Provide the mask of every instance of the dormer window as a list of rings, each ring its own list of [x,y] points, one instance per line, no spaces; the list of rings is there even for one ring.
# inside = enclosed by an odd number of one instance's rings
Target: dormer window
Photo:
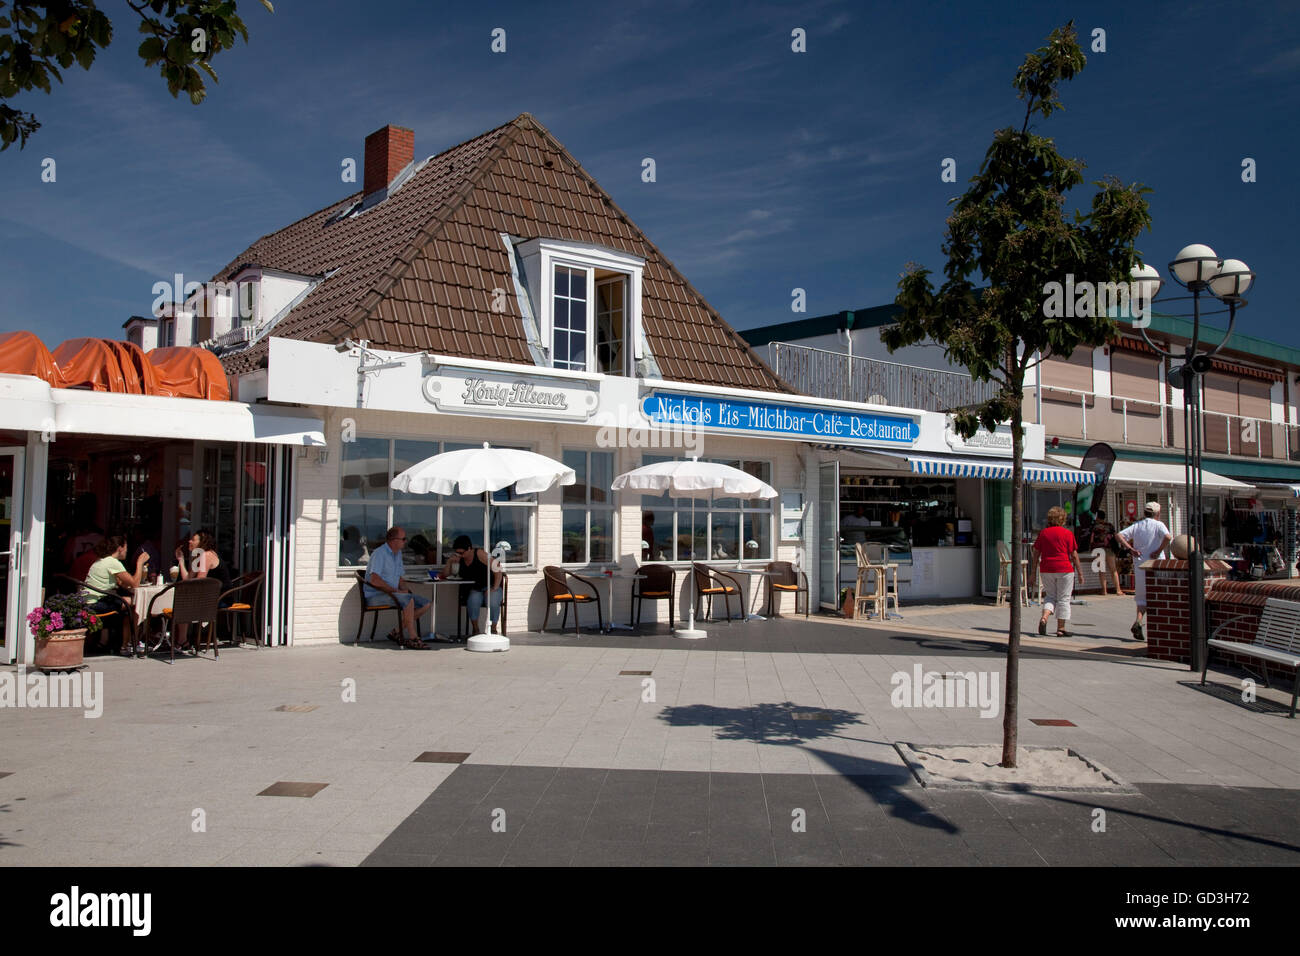
[[[641,336],[640,294],[643,259],[591,244],[533,239],[519,246],[531,297],[537,304],[539,330],[552,367],[564,370],[626,376],[635,375]]]
[[[238,283],[234,308],[234,320],[232,327],[252,326],[256,324],[259,301],[259,282],[254,278],[242,280]]]

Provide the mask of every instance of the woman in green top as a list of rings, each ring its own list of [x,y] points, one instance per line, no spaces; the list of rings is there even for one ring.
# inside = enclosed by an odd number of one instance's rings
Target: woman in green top
[[[131,593],[142,581],[147,554],[143,552],[138,556],[134,575],[130,574],[122,562],[127,552],[126,539],[120,535],[114,535],[100,541],[95,547],[98,557],[88,572],[81,595],[90,602],[89,609],[98,614],[118,612],[125,623],[125,631],[111,628],[123,637],[120,650],[128,655],[134,642],[134,630],[132,616],[124,607],[122,601],[111,595],[121,591]],[[99,647],[107,647],[110,626],[100,631]]]

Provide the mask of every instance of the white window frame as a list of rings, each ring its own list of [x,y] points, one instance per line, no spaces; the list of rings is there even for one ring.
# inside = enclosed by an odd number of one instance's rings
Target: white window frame
[[[695,557],[696,561],[717,565],[724,570],[738,562],[740,567],[765,565],[777,559],[781,539],[777,536],[779,516],[778,499],[739,499],[736,506],[718,507],[708,497],[695,500],[695,516],[698,521],[702,516],[706,522],[706,557]],[[670,564],[675,567],[690,567],[693,561],[677,554],[678,537],[690,531],[680,526],[680,518],[691,514],[690,502],[678,507],[678,499],[671,495],[661,495],[663,502],[648,505],[644,498],[654,498],[653,493],[643,493],[641,511],[667,512],[673,515],[671,538],[673,549],[673,558],[661,560],[652,554],[648,561]],[[716,545],[713,536],[715,525],[713,515],[739,515],[739,532],[743,535],[738,542],[741,557],[713,557]],[[744,516],[766,515],[770,556],[744,557]],[[740,462],[742,469],[745,463],[760,463],[767,465],[769,477],[775,474],[776,464],[773,459],[723,455],[700,459],[712,462]],[[673,456],[653,454],[643,457],[643,464],[666,460],[672,460]]]
[[[620,519],[620,506],[616,500],[618,493],[607,489],[607,504],[593,506],[591,499],[591,456],[597,454],[607,454],[611,456],[611,475],[616,474],[618,467],[617,453],[614,449],[579,446],[567,446],[562,449],[561,460],[565,453],[579,453],[586,456],[586,500],[582,503],[564,503],[562,487],[560,504],[561,514],[561,563],[563,567],[582,568],[606,568],[618,566],[618,550]],[[584,545],[584,559],[576,562],[563,562],[563,517],[565,511],[582,511],[585,516]],[[610,515],[610,555],[607,561],[590,561],[591,539],[591,522],[593,510],[603,512],[608,511]]]
[[[425,504],[436,509],[436,526],[440,545],[443,529],[444,508],[475,507],[475,502],[458,500],[457,496],[423,495],[402,499],[394,498],[392,488],[388,487],[385,499],[344,498],[343,493],[343,458],[341,454],[338,478],[339,542],[333,551],[336,575],[352,574],[362,565],[343,565],[340,559],[343,508],[349,505],[359,505],[387,508],[386,527],[392,527],[395,507],[412,504]],[[523,562],[505,561],[502,566],[508,571],[529,571],[539,566],[536,551],[538,544],[538,514],[540,495],[534,494],[531,501],[503,502],[483,501],[483,496],[476,496],[478,503],[484,505],[483,542],[476,544],[490,553],[496,542],[485,540],[490,530],[491,507],[525,509],[528,516],[528,560]],[[395,475],[395,441],[424,442],[437,445],[444,452],[447,445],[466,445],[465,440],[457,438],[435,438],[383,431],[358,433],[358,439],[384,441],[388,443],[388,475]],[[499,447],[513,447],[536,451],[532,443],[512,443]],[[442,566],[413,563],[405,565],[408,570],[423,569]],[[449,557],[439,552],[444,562]]]
[[[625,340],[630,347],[625,349],[625,369],[620,373],[606,373],[635,376],[635,362],[644,358],[642,324],[642,278],[644,260],[636,256],[588,243],[535,239],[521,244],[519,248],[531,288],[536,290],[540,338],[549,358],[550,365],[554,368],[554,270],[557,265],[585,272],[587,288],[587,325],[586,372],[596,374],[596,306],[595,271],[600,270],[624,274],[627,281],[625,292]]]

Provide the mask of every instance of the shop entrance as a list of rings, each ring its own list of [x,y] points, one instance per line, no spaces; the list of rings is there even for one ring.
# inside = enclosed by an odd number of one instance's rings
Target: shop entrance
[[[839,609],[840,545],[839,512],[839,461],[831,461],[820,464],[817,529],[819,573],[819,603],[822,608]]]
[[[0,447],[0,639],[4,640],[0,648],[0,663],[12,663],[16,658],[17,650],[24,635],[24,623],[20,610],[20,595],[23,576],[22,537],[23,522],[24,449],[19,447]]]

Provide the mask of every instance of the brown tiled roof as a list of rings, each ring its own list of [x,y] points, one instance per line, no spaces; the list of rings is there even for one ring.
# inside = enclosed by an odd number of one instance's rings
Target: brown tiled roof
[[[275,336],[335,343],[347,337],[368,339],[374,348],[435,353],[532,365],[514,293],[509,258],[499,234],[595,243],[643,258],[643,323],[649,347],[665,379],[781,392],[790,391],[647,238],[547,130],[526,114],[432,158],[389,198],[357,216],[329,221],[362,198],[357,193],[257,241],[217,275],[226,280],[245,262],[308,276],[336,270],[274,327]],[[266,364],[267,341],[223,358],[228,372],[235,375]],[[492,289],[505,289],[511,307],[505,314],[491,311]]]

